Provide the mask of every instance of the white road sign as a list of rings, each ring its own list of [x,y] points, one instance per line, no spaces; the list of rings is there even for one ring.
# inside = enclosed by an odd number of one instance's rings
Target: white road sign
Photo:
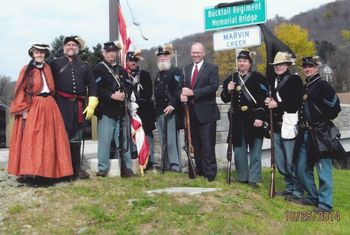
[[[223,31],[217,32],[213,34],[213,39],[214,51],[229,50],[229,49],[242,48],[254,46],[257,46],[261,44],[261,31],[259,26],[255,26],[251,27],[247,27],[228,31]]]

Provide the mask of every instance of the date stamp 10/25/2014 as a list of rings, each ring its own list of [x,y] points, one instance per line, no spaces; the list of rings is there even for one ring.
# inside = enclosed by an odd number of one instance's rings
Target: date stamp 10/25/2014
[[[290,210],[292,211],[286,211],[285,214],[285,219],[286,221],[299,222],[307,221],[324,222],[330,222],[334,221],[336,222],[340,221],[340,212],[338,211],[324,212],[304,211],[296,211]]]

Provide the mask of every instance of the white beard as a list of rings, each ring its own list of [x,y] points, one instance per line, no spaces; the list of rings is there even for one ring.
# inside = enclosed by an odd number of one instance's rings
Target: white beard
[[[161,71],[165,71],[169,70],[171,66],[171,62],[169,61],[165,61],[167,62],[158,62],[158,63],[157,65],[159,70]]]

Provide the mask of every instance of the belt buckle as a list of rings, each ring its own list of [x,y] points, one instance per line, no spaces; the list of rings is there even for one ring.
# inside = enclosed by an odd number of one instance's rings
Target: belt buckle
[[[248,106],[241,106],[241,108],[240,108],[242,112],[244,112],[248,110]]]
[[[76,101],[77,98],[75,97],[70,99],[68,100],[70,101],[74,101],[72,102]]]
[[[308,129],[308,125],[303,123],[300,124],[301,129]]]

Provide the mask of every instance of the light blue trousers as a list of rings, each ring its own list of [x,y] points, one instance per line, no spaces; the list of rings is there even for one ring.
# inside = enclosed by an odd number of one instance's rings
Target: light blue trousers
[[[165,169],[170,169],[178,171],[182,170],[181,169],[180,153],[179,149],[178,132],[176,129],[176,118],[174,114],[172,113],[173,114],[168,114],[167,129],[167,158],[165,162]],[[156,118],[156,122],[157,128],[159,132],[160,142],[161,146],[163,146],[163,135],[164,119],[164,115],[161,115]]]
[[[114,136],[115,143],[117,150],[119,156],[118,148],[119,150],[119,134],[120,122],[108,117],[108,116],[103,115],[101,119],[98,122],[98,169],[104,171],[109,171],[109,164],[110,152],[111,142]],[[131,169],[132,166],[131,161],[131,153],[130,144],[127,149],[126,133],[125,121],[123,121],[124,129],[123,133],[124,135],[123,140],[124,148],[128,150],[125,153],[124,158],[128,169]]]
[[[301,183],[297,176],[297,170],[296,161],[293,161],[295,144],[295,139],[284,139],[281,137],[281,133],[274,133],[274,143],[275,153],[276,165],[278,170],[280,174],[284,176],[285,186],[285,191],[292,193],[299,198],[303,197],[303,191]]]
[[[332,197],[333,190],[332,167],[332,162],[331,158],[323,158],[315,162],[311,156],[308,156],[308,148],[307,144],[310,137],[308,131],[304,131],[303,141],[299,149],[298,170],[298,176],[304,188],[308,193],[307,199],[312,202],[318,205],[318,206],[327,210],[331,210],[333,207],[333,195]],[[319,189],[317,190],[314,177],[314,167],[316,166],[318,176],[319,180]]]
[[[263,139],[261,138],[255,138],[253,146],[250,146],[245,140],[244,136],[242,134],[242,145],[234,148],[234,158],[235,166],[237,173],[237,180],[241,182],[246,182],[256,183],[261,181],[261,159]],[[248,146],[249,148],[249,154],[250,160],[248,164]]]

